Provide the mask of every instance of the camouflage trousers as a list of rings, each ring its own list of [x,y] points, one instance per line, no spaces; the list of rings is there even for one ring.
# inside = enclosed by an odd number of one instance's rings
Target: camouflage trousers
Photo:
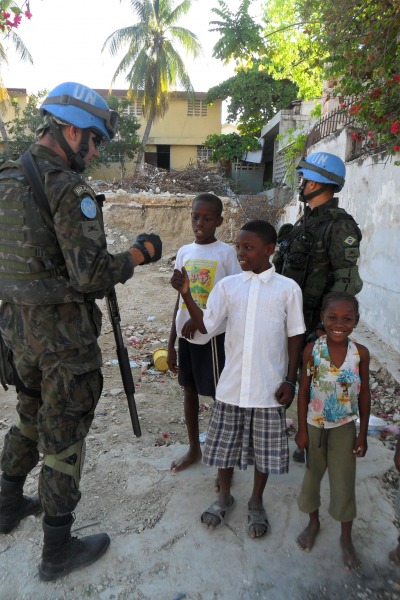
[[[26,476],[38,463],[40,454],[45,455],[39,478],[39,494],[44,513],[50,516],[59,516],[73,512],[81,497],[79,489],[80,469],[83,462],[83,442],[89,430],[94,416],[94,412],[102,391],[101,354],[97,341],[98,323],[92,323],[91,343],[73,348],[72,339],[80,336],[84,342],[88,324],[93,320],[93,306],[88,306],[87,323],[78,320],[75,308],[71,306],[69,316],[65,306],[22,306],[3,303],[0,308],[0,325],[4,339],[13,352],[13,357],[18,375],[26,389],[18,392],[17,410],[20,421],[18,425],[12,427],[6,435],[1,458],[1,470],[9,476]],[[64,344],[68,348],[63,350],[55,330],[65,332]],[[28,394],[28,390],[40,390],[40,397],[34,397]],[[78,312],[84,315],[83,304]],[[49,462],[56,456],[58,462]],[[48,336],[50,328],[54,336]]]

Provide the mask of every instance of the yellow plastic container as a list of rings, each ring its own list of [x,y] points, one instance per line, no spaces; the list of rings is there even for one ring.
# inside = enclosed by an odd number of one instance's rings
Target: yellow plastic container
[[[153,355],[153,359],[154,365],[157,369],[161,371],[165,371],[168,370],[167,357],[168,354],[167,349],[163,348],[159,348],[154,351]]]

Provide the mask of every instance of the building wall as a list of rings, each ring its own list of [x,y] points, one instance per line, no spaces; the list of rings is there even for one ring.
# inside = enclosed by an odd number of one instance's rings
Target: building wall
[[[400,166],[394,165],[395,157],[378,156],[367,157],[346,163],[346,183],[339,196],[339,205],[346,209],[355,219],[359,225],[363,235],[359,265],[361,277],[364,283],[363,288],[358,295],[361,317],[371,331],[375,333],[397,352],[400,352],[400,279],[399,275],[400,253],[399,235],[400,215],[400,205],[398,201],[398,191],[400,187]],[[324,151],[336,154],[345,160],[348,141],[347,131],[343,130],[337,135],[332,135],[310,148],[309,152]],[[294,201],[286,207],[283,222],[294,222],[298,212],[299,204]]]
[[[171,147],[171,169],[178,169],[187,167],[190,162],[195,163],[197,162],[197,146],[181,146],[177,145]]]
[[[212,106],[204,105],[204,99],[201,99],[202,104],[201,109],[203,115],[193,116],[188,116],[188,102],[187,98],[177,98],[172,95],[169,101],[169,106],[168,110],[162,119],[158,119],[153,125],[149,137],[148,144],[192,146],[202,145],[208,135],[215,133],[219,134],[221,130],[221,101],[215,101]],[[141,138],[143,134],[145,126],[145,121],[144,119],[138,134]]]

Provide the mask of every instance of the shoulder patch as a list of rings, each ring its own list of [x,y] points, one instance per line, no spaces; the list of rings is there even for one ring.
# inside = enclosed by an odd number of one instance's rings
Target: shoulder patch
[[[359,258],[360,254],[360,251],[358,247],[346,247],[344,250],[344,256],[346,260],[355,261]]]
[[[88,196],[86,196],[82,199],[81,204],[81,209],[83,214],[88,218],[92,219],[96,216],[97,212],[97,208],[96,204],[92,198]]]
[[[102,227],[101,227],[99,222],[97,221],[85,221],[81,223],[82,227],[83,235],[87,238],[94,240],[96,240],[100,238],[100,237],[103,233]]]
[[[355,246],[357,243],[358,245],[358,238],[354,236],[348,235],[343,241],[343,245],[346,247]]]
[[[75,195],[79,197],[83,196],[84,194],[88,194],[92,197],[96,196],[95,195],[94,191],[88,184],[84,183],[81,183],[76,186],[72,190]]]

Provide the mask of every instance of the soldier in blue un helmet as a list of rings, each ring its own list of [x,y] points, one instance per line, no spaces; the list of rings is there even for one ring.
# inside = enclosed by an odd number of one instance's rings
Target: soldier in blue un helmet
[[[278,232],[278,248],[273,260],[277,272],[295,280],[303,291],[303,307],[306,329],[305,339],[323,332],[323,326],[320,322],[322,299],[326,293],[334,291],[346,291],[354,296],[361,291],[362,283],[359,273],[357,263],[360,253],[361,232],[353,217],[338,205],[338,199],[333,195],[341,191],[345,182],[346,168],[344,163],[338,156],[325,152],[317,152],[300,161],[297,168],[301,177],[300,186],[300,196],[305,205],[304,215],[294,224],[284,224]],[[293,456],[297,462],[305,462],[304,453],[296,449]]]
[[[39,574],[41,580],[50,581],[97,560],[107,549],[110,539],[106,532],[75,539],[70,535],[74,511],[81,497],[79,487],[84,455],[84,445],[102,389],[101,352],[98,343],[102,315],[94,300],[103,297],[107,289],[132,277],[136,265],[158,261],[163,247],[156,234],[141,234],[127,251],[112,255],[108,253],[101,211],[94,191],[80,175],[99,153],[99,145],[115,137],[119,117],[97,92],[81,84],[70,82],[57,86],[44,101],[40,110],[43,120],[36,143],[29,149],[45,191],[45,210],[37,201],[24,175],[21,159],[6,162],[0,169],[0,332],[7,346],[12,350],[16,371],[18,398],[17,409],[19,420],[6,434],[1,460],[0,501],[0,534],[9,534],[23,518],[43,511],[44,542]],[[24,497],[23,488],[26,477],[39,461],[39,453],[44,456],[39,478],[39,497]]]

